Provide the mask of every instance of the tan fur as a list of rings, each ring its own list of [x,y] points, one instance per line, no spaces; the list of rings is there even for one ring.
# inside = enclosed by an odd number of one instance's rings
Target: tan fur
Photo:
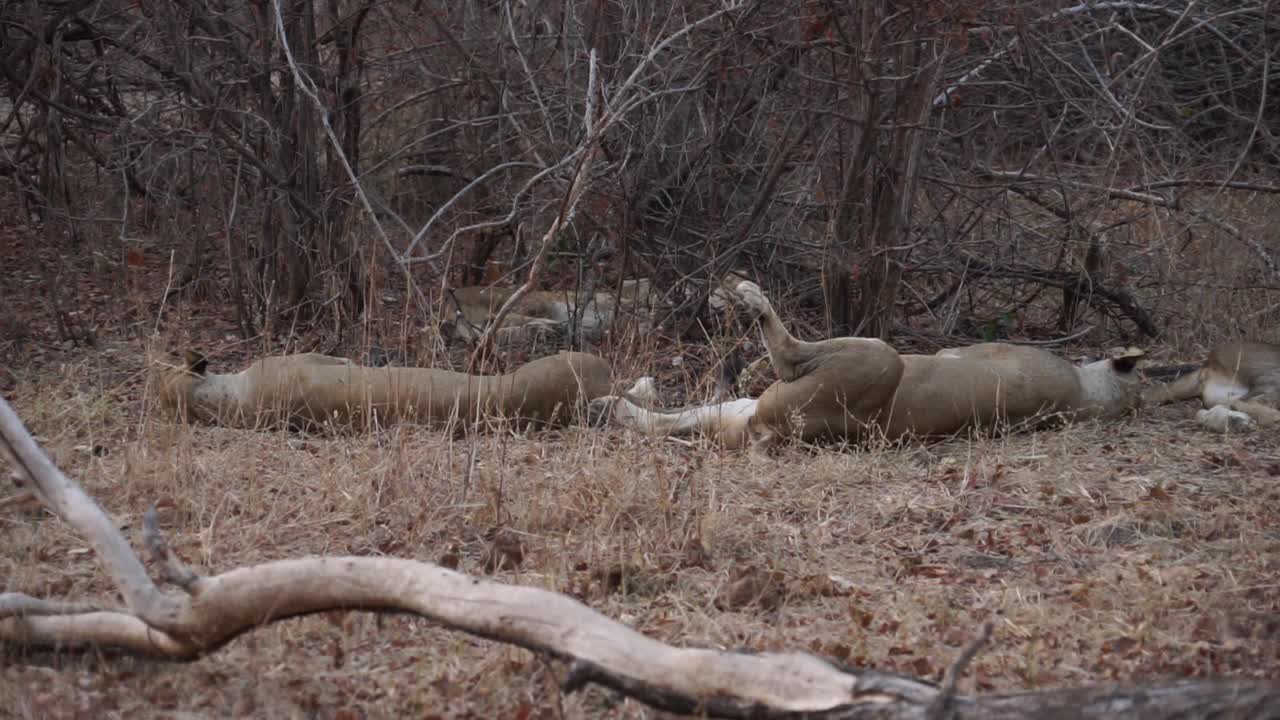
[[[499,332],[499,341],[523,340],[539,333],[556,332],[567,329],[583,297],[569,291],[539,290],[526,293],[505,317]],[[652,283],[647,279],[623,281],[620,295],[610,290],[599,291],[586,298],[578,318],[583,336],[594,339],[599,338],[610,325],[619,310],[634,312],[648,307],[652,301]],[[454,330],[455,336],[467,340],[477,339],[485,324],[515,292],[515,288],[471,286],[452,290],[451,306],[458,317]]]
[[[839,338],[812,343],[792,337],[756,284],[734,278],[730,290],[758,318],[772,364],[779,379],[756,400],[740,400],[673,413],[647,413],[619,398],[603,398],[592,404],[608,407],[609,416],[621,424],[660,433],[704,432],[732,449],[750,445],[757,451],[786,436],[804,440],[949,435],[968,428],[991,429],[1016,424],[1038,425],[1054,419],[1116,416],[1137,406],[1140,398],[1139,381],[1133,369],[1142,351],[1130,349],[1111,359],[1081,368],[1038,348],[995,343],[943,351],[935,355],[901,355],[879,339]]]
[[[1144,404],[1157,405],[1200,398],[1205,409],[1196,416],[1202,425],[1219,431],[1242,429],[1258,426],[1266,427],[1280,424],[1280,362],[1280,345],[1248,341],[1233,341],[1215,347],[1202,367],[1167,385],[1152,388],[1144,394]]]
[[[165,357],[152,361],[153,378],[161,406],[188,420],[238,427],[290,426],[303,427],[327,424],[363,428],[374,418],[378,424],[408,421],[437,426],[455,422],[462,428],[484,419],[503,417],[518,425],[562,425],[573,421],[589,400],[611,392],[611,373],[606,361],[594,355],[566,352],[530,362],[507,375],[476,376],[440,369],[359,366],[346,359],[317,354],[301,354],[262,358],[237,374],[205,373],[203,358],[189,356],[184,362]]]

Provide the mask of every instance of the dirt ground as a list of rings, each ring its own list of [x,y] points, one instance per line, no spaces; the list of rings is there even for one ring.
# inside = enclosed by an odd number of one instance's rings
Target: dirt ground
[[[142,512],[155,502],[176,552],[207,574],[273,559],[320,554],[390,555],[448,564],[482,575],[495,537],[515,538],[524,557],[494,576],[572,594],[600,611],[668,643],[740,649],[807,649],[856,665],[938,679],[987,619],[996,631],[960,685],[965,691],[1042,688],[1102,681],[1213,675],[1280,679],[1280,452],[1274,433],[1221,437],[1197,429],[1189,404],[1051,432],[889,447],[786,449],[770,461],[620,432],[575,429],[538,435],[486,434],[459,440],[417,427],[333,437],[175,425],[148,412],[143,352],[159,322],[145,306],[88,282],[89,269],[48,258],[64,296],[78,298],[72,325],[98,329],[92,346],[61,339],[42,293],[50,275],[35,264],[8,275],[1,300],[14,311],[0,335],[0,389],[59,463],[138,541]],[[92,653],[5,650],[0,667],[0,715],[35,718],[256,716],[263,717],[652,718],[660,714],[597,688],[566,697],[556,690],[565,668],[527,652],[468,637],[421,619],[332,612],[264,627],[193,663],[171,664]],[[60,599],[108,599],[113,593],[84,542],[45,511],[10,507],[0,511],[0,576],[4,590]],[[162,329],[164,343],[225,341],[232,319],[212,301]],[[225,354],[217,369],[235,369],[238,355]],[[743,596],[744,577],[760,591]]]

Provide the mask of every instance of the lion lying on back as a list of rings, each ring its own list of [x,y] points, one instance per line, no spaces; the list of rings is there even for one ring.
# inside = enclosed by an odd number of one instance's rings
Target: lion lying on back
[[[1219,431],[1250,429],[1257,426],[1267,427],[1280,424],[1280,376],[1280,345],[1260,342],[1236,341],[1223,344],[1214,349],[1202,366],[1167,386],[1158,386],[1147,391],[1144,396],[1144,404],[1158,405],[1200,397],[1205,409],[1197,412],[1197,420],[1205,427]]]
[[[539,336],[565,333],[575,321],[577,330],[585,340],[599,340],[620,316],[630,316],[642,323],[653,318],[648,313],[660,305],[662,298],[650,279],[623,280],[619,294],[610,289],[588,294],[559,290],[543,290],[527,292],[504,318],[496,337],[500,343],[527,342]],[[468,286],[453,290],[448,294],[450,310],[454,317],[447,335],[469,342],[477,340],[488,321],[514,293],[516,289],[493,286]],[[723,309],[730,301],[724,288],[713,288],[707,300],[713,310]],[[685,300],[693,297],[694,289],[686,286]]]
[[[576,318],[580,334],[589,339],[598,339],[609,328],[620,311],[636,312],[649,308],[653,298],[652,283],[647,279],[623,281],[620,295],[606,290],[585,296],[571,291],[537,290],[527,292],[504,318],[498,334],[500,342],[522,341],[541,333],[565,332]],[[477,340],[486,323],[515,292],[515,288],[491,286],[467,286],[449,292],[450,307],[454,314],[453,334],[460,339],[471,341]]]
[[[364,367],[342,358],[310,353],[258,359],[242,372],[227,374],[208,373],[205,358],[189,352],[185,360],[163,359],[152,361],[152,372],[161,405],[190,421],[251,428],[269,426],[311,427],[330,424],[362,428],[371,423],[382,425],[404,420],[439,427],[453,422],[464,428],[488,418],[504,418],[519,426],[554,426],[572,423],[589,400],[610,393],[612,375],[606,361],[595,355],[567,352],[533,361],[506,375],[474,376],[449,370],[418,368]]]
[[[725,288],[758,319],[773,367],[780,378],[757,399],[743,399],[668,413],[647,411],[624,398],[606,397],[592,402],[592,414],[603,415],[624,426],[661,434],[704,433],[731,448],[749,447],[761,452],[780,438],[864,440],[870,437],[943,436],[969,428],[989,428],[1016,424],[1039,425],[1058,418],[1087,418],[1116,416],[1140,404],[1140,387],[1135,365],[1142,351],[1128,350],[1115,358],[1079,367],[1038,348],[992,343],[943,351],[935,355],[901,355],[881,340],[849,337],[806,343],[791,336],[757,284],[731,277]]]

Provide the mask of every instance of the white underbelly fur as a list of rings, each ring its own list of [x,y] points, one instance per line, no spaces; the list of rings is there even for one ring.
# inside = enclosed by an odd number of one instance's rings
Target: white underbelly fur
[[[1243,398],[1248,392],[1248,388],[1238,383],[1227,381],[1211,379],[1205,385],[1202,392],[1202,398],[1205,408],[1211,408],[1218,405],[1229,405],[1233,401]]]

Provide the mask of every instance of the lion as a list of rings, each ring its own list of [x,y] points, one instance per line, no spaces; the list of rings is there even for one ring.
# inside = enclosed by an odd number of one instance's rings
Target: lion
[[[555,427],[574,422],[587,401],[611,393],[611,368],[600,356],[566,351],[525,364],[507,375],[477,376],[442,369],[362,366],[343,358],[313,353],[267,357],[256,361],[240,372],[225,374],[209,373],[207,359],[190,350],[182,360],[167,356],[152,360],[153,377],[161,406],[187,421],[246,428],[281,426],[303,429],[332,425],[356,428],[406,421],[432,426],[454,425],[462,430],[487,418],[506,418],[518,427]],[[630,398],[643,405],[643,398]]]
[[[538,336],[565,332],[576,317],[579,332],[587,339],[599,339],[612,324],[619,311],[637,312],[649,308],[653,300],[653,286],[648,278],[623,281],[620,294],[609,291],[601,291],[586,295],[572,291],[538,290],[527,292],[504,318],[498,333],[500,342],[519,341]],[[491,286],[468,286],[455,289],[448,294],[454,315],[453,336],[466,341],[473,341],[479,338],[483,328],[503,304],[515,293],[516,289]]]
[[[592,416],[651,433],[677,435],[701,433],[731,449],[749,448],[759,454],[782,439],[862,441],[879,436],[894,440],[911,436],[947,436],[969,428],[986,430],[1013,425],[1037,427],[1061,420],[1115,417],[1137,407],[1141,399],[1140,379],[1134,369],[1143,352],[1132,348],[1098,362],[1079,367],[1042,349],[1001,343],[989,343],[941,351],[934,355],[902,355],[880,339],[849,337],[807,343],[791,335],[757,284],[731,275],[725,285],[760,325],[769,358],[779,378],[758,399],[744,398],[673,412],[656,412],[641,408],[624,397],[608,396],[592,400]]]
[[[1155,406],[1199,397],[1204,407],[1197,412],[1197,421],[1206,428],[1220,432],[1245,430],[1280,425],[1280,372],[1280,345],[1250,341],[1232,341],[1218,346],[1210,354],[1206,362],[1169,384],[1150,388],[1144,394],[1144,404]]]

